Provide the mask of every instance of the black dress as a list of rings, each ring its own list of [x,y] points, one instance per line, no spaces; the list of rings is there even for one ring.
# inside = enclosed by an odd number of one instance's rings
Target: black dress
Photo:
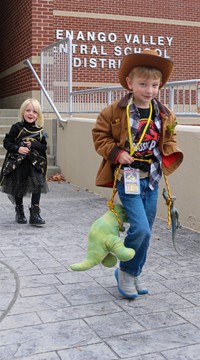
[[[11,126],[9,133],[5,136],[3,144],[7,152],[2,168],[0,176],[0,181],[1,191],[7,193],[11,201],[15,204],[15,197],[22,197],[29,194],[40,193],[46,193],[49,191],[46,179],[47,171],[47,157],[46,155],[47,143],[46,139],[47,135],[43,129],[35,125],[35,123],[30,124],[24,120],[20,121]],[[31,141],[30,153],[27,155],[22,155],[18,153],[19,147],[24,146],[24,141]]]

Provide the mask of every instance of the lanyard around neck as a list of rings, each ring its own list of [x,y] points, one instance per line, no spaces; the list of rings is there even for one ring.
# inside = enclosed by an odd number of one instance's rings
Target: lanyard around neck
[[[132,102],[132,96],[126,108],[127,121],[128,127],[128,135],[130,146],[130,155],[132,156],[138,147],[141,143],[143,139],[148,127],[152,117],[153,107],[152,109],[152,104],[150,101],[150,111],[149,116],[147,120],[147,122],[144,129],[143,130],[142,134],[138,142],[133,149],[133,144],[131,131],[130,118],[130,106]]]

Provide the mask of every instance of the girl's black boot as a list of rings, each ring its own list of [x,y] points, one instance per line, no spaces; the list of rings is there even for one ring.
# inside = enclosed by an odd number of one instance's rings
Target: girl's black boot
[[[27,222],[27,220],[24,213],[24,209],[23,205],[16,205],[15,209],[16,213],[16,222],[20,224],[26,224]]]
[[[29,224],[36,226],[40,226],[45,224],[45,221],[41,218],[40,213],[40,209],[38,205],[31,205],[31,207],[29,209],[30,213]]]

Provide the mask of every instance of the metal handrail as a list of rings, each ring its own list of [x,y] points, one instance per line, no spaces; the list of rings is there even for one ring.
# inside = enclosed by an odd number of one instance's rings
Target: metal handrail
[[[48,93],[52,96],[53,100],[55,99],[55,105],[60,113],[66,113],[68,114],[72,112],[72,98],[71,94],[72,90],[72,40],[71,36],[69,36],[52,44],[46,47],[41,49],[40,54],[40,60],[41,80],[45,87]],[[48,112],[49,108],[48,104],[44,100],[43,91],[41,94],[41,105],[44,112]]]
[[[43,93],[60,123],[67,122],[67,119],[63,119],[60,114],[63,113],[70,115],[81,113],[99,113],[102,109],[123,96],[128,92],[121,85],[72,91],[72,41],[71,37],[68,37],[52,44],[41,50],[41,80],[38,76],[32,65],[28,59],[23,62],[30,68],[42,91],[41,96],[41,105],[44,112],[48,112],[50,109],[44,109],[43,98]],[[169,107],[177,116],[200,117],[200,79],[192,79],[194,80],[175,81],[166,83],[164,87],[160,91],[158,95],[158,99]],[[54,72],[54,53],[57,54],[55,46],[59,47],[67,42],[67,71],[61,80],[60,75],[57,77],[57,72],[54,74],[51,69],[47,68],[46,72],[42,71],[44,64],[44,54],[47,50],[47,59],[48,61],[48,56],[52,56],[53,60],[49,63]],[[60,97],[57,105],[54,103],[48,92],[50,90],[54,97],[54,82],[56,85],[55,92],[56,92],[55,96],[58,100],[58,94]],[[60,66],[64,65],[63,71],[65,71],[65,61],[63,62],[62,57],[56,59],[56,66]],[[61,106],[68,103],[68,108],[62,111]],[[50,78],[50,86],[45,83],[45,74],[49,82]],[[48,55],[50,50],[53,50],[52,54]],[[63,53],[58,51],[58,55]],[[65,98],[65,93],[69,96]],[[59,91],[59,82],[60,84],[60,94]],[[48,63],[44,65],[47,67]]]
[[[121,86],[109,86],[100,88],[72,91],[72,75],[70,71],[69,88],[69,103],[70,105],[68,114],[72,115],[74,113],[78,113],[78,111],[74,108],[75,102],[73,101],[77,96],[97,94],[104,93],[107,99],[103,105],[105,106],[110,105],[113,101],[113,95],[118,91],[119,91],[125,94],[127,91]],[[170,109],[174,111],[174,91],[180,84],[183,88],[186,86],[190,87],[195,85],[197,89],[197,112],[186,112],[184,111],[182,112],[178,111],[174,113],[178,116],[186,116],[191,117],[193,116],[200,117],[200,113],[198,112],[200,108],[200,88],[199,83],[200,85],[200,79],[194,79],[192,80],[178,81],[168,82],[162,90],[168,89],[168,104]],[[48,93],[46,89],[31,63],[27,58],[24,62],[25,65],[29,67],[37,81],[40,87],[47,99],[54,113],[55,113],[61,127],[63,127],[62,123],[67,121],[67,119],[63,119],[60,114],[54,103]],[[81,110],[82,113],[97,113],[101,110],[99,107],[95,109],[93,108],[89,110]],[[189,109],[191,106],[191,100],[190,98]],[[100,107],[100,103],[96,102],[95,104],[99,104]],[[92,101],[89,101],[90,106]]]
[[[160,92],[168,90],[168,104],[169,108],[173,111],[175,107],[174,98],[174,90],[181,86],[182,86],[182,92],[188,86],[189,90],[191,86],[195,86],[197,93],[197,101],[196,99],[197,107],[197,111],[200,107],[200,94],[200,87],[199,89],[200,79],[192,79],[194,80],[176,81],[166,83],[164,87]],[[125,94],[127,91],[121,86],[109,86],[105,87],[99,88],[80,90],[74,91],[71,92],[71,97],[75,100],[80,96],[104,93],[107,100],[105,106],[110,105],[113,101],[113,94],[118,91],[118,92],[122,92]],[[199,117],[200,113],[198,112],[183,112],[177,111],[174,113],[178,116],[189,116],[187,117],[195,116]],[[99,109],[92,109],[92,106],[90,102],[91,107],[90,111],[81,109],[80,113],[81,112],[94,113],[99,112]],[[191,98],[188,106],[191,107]],[[77,112],[74,108],[72,112],[77,113]],[[74,100],[72,104],[77,104]],[[185,108],[185,104],[182,104],[183,108]],[[181,105],[176,104],[179,108]],[[158,96],[160,99],[160,94]],[[165,93],[164,94],[165,97]]]
[[[23,63],[28,67],[29,67],[37,81],[40,87],[47,99],[49,103],[52,108],[53,112],[55,113],[57,117],[60,122],[67,122],[67,119],[63,119],[60,114],[52,100],[43,84],[36,72],[30,61],[27,58]]]

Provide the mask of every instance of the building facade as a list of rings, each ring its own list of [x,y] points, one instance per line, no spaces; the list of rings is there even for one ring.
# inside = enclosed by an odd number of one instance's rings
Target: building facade
[[[31,96],[39,98],[40,90],[38,85],[30,70],[24,64],[24,60],[29,59],[37,73],[40,77],[40,51],[49,45],[70,35],[73,43],[73,88],[85,88],[98,87],[118,84],[118,69],[122,58],[126,53],[139,52],[146,48],[156,49],[161,56],[169,57],[174,61],[175,67],[170,80],[186,80],[200,78],[200,64],[199,60],[200,52],[200,5],[199,0],[180,0],[176,2],[172,0],[157,0],[153,1],[145,0],[138,1],[120,0],[102,0],[97,3],[91,0],[79,0],[75,1],[67,0],[1,0],[0,43],[1,57],[0,68],[0,108],[18,108],[24,99]]]

